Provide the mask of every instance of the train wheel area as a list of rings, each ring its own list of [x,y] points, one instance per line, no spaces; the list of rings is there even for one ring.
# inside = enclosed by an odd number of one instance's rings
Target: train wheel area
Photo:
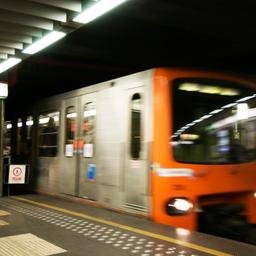
[[[111,256],[116,255],[121,256],[125,255],[160,256],[164,255],[195,256],[216,255],[221,256],[240,255],[256,255],[256,246],[230,240],[183,229],[169,227],[155,223],[143,217],[134,216],[108,210],[88,205],[65,199],[42,195],[28,194],[28,195],[5,197],[0,198],[0,255],[46,255],[71,255],[75,256],[86,255],[98,255]]]

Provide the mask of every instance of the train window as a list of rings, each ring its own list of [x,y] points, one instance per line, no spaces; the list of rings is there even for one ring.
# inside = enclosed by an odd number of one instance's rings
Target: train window
[[[32,116],[28,116],[26,120],[26,138],[27,140],[31,140],[33,131],[33,127],[34,121],[33,123],[33,118]]]
[[[26,120],[26,135],[24,149],[25,156],[29,159],[31,157],[32,149],[32,141],[33,131],[33,127],[34,121],[33,123],[33,118],[32,116],[28,116]]]
[[[47,113],[41,114],[39,117],[38,129],[39,141],[39,156],[46,157],[53,157],[57,155],[57,146],[58,148],[57,141],[58,137],[59,119],[59,112],[49,112]]]
[[[95,128],[96,110],[95,105],[93,102],[89,102],[84,105],[82,129],[83,131],[83,138],[84,142],[83,155],[85,157],[93,157],[94,147],[94,138]]]
[[[173,115],[174,119],[172,139],[171,142],[173,149],[175,159],[180,162],[217,164],[228,163],[237,163],[255,160],[256,158],[256,97],[255,90],[244,86],[232,83],[226,81],[194,79],[178,79],[174,81],[173,90]]]
[[[66,119],[65,124],[66,129],[65,130],[65,156],[70,157],[72,157],[74,152],[75,133],[76,129],[77,121],[77,114],[74,106],[69,106],[71,107],[66,108],[66,112],[65,115]]]
[[[4,143],[3,155],[6,156],[10,156],[11,154],[11,141],[12,129],[12,125],[11,121],[6,121],[4,125],[4,138],[3,145]]]
[[[137,93],[133,95],[131,101],[131,129],[130,148],[130,152],[132,159],[138,159],[140,158],[141,144],[141,95],[138,93]]]
[[[23,127],[22,119],[20,118],[18,118],[17,123],[17,131],[16,136],[17,134],[16,141],[16,155],[20,155],[21,154],[23,149],[22,148],[22,125]]]

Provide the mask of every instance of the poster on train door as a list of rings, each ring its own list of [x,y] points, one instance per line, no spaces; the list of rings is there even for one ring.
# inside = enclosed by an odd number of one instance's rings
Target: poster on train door
[[[25,184],[26,165],[10,165],[9,168],[9,173],[8,184]]]

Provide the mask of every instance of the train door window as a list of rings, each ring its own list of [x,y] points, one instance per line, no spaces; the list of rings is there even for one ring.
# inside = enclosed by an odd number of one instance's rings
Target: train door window
[[[32,142],[33,126],[33,118],[32,116],[28,116],[26,120],[26,134],[25,143],[26,141],[25,146],[25,151],[27,156],[30,156],[32,149]]]
[[[89,102],[84,105],[83,118],[82,128],[83,132],[83,140],[84,144],[83,155],[85,157],[93,157],[94,147],[95,127],[96,114],[96,110],[94,102]]]
[[[6,121],[4,127],[4,146],[3,155],[6,156],[10,156],[11,154],[11,143],[12,129],[12,125],[11,121]]]
[[[33,118],[32,116],[28,116],[26,120],[26,138],[27,140],[32,138],[33,128],[33,123],[34,125]]]
[[[140,158],[141,144],[141,96],[139,93],[135,93],[132,97],[131,102],[131,128],[130,147],[130,152],[132,159],[138,159]]]
[[[74,149],[76,148],[75,141],[75,133],[77,125],[77,114],[74,106],[69,106],[71,107],[66,108],[66,111],[65,115],[66,119],[65,124],[65,156],[68,157],[72,157],[74,153]]]
[[[23,127],[22,119],[20,118],[18,118],[17,123],[17,131],[16,136],[17,134],[16,143],[16,155],[20,155],[21,154],[23,149],[22,148],[22,125]]]
[[[38,130],[39,140],[39,156],[46,157],[55,157],[57,154],[57,150],[58,146],[57,141],[58,137],[59,119],[59,112],[50,112],[42,114],[39,117],[39,122],[38,126],[39,132]]]

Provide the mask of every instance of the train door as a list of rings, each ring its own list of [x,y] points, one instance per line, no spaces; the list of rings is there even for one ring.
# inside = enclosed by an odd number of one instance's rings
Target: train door
[[[78,164],[77,152],[78,122],[78,115],[79,117],[78,108],[78,97],[74,98],[71,98],[64,101],[64,118],[61,120],[65,120],[63,125],[64,129],[63,138],[64,136],[64,150],[62,150],[63,158],[62,162],[63,166],[62,165],[61,180],[61,192],[66,194],[75,195],[77,194]]]
[[[125,176],[125,206],[137,210],[146,211],[147,207],[147,190],[148,192],[147,163],[148,163],[147,158],[148,146],[146,142],[145,131],[145,101],[145,86],[129,89],[127,93],[128,98],[128,117],[127,130],[126,153]]]
[[[95,94],[91,93],[91,94],[84,95],[81,97],[80,106],[81,120],[79,126],[79,132],[78,130],[79,138],[78,143],[81,146],[78,146],[79,150],[79,190],[78,192],[80,197],[85,197],[92,200],[96,200],[97,196],[97,191],[96,168],[95,146],[96,118],[96,99]]]

